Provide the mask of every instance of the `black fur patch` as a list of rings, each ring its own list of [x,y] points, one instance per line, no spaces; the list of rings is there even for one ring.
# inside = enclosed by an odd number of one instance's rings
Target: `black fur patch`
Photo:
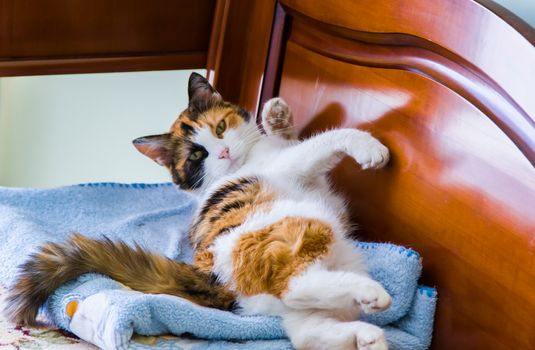
[[[205,173],[204,162],[209,153],[204,147],[186,140],[181,140],[175,147],[173,163],[171,165],[170,170],[172,177],[172,181],[183,189],[188,190],[197,188],[202,186]],[[183,160],[183,157],[187,157],[194,152],[199,150],[203,152],[203,156],[201,159],[194,161],[187,159]],[[177,164],[183,164],[182,168],[178,169]]]
[[[180,127],[184,133],[185,138],[186,137],[190,137],[193,133],[194,135],[194,128],[187,124],[183,122],[181,124],[180,122]]]
[[[243,109],[244,108],[239,107],[237,113],[239,115],[247,122],[249,121],[251,117],[250,113]]]
[[[221,95],[214,89],[204,77],[196,73],[192,73],[190,76],[188,86],[189,105],[188,107],[191,113],[200,113],[216,106],[222,101]]]
[[[247,186],[258,183],[258,178],[254,177],[249,177],[247,178],[241,178],[234,182],[228,183],[221,187],[217,190],[206,200],[204,205],[200,212],[199,221],[202,221],[204,217],[211,207],[218,204],[224,200],[230,193],[243,190]]]
[[[242,207],[247,204],[247,203],[242,200],[237,200],[235,201],[227,204],[221,209],[221,213],[226,213],[232,210],[241,208]]]
[[[182,188],[187,189],[192,189],[199,188],[203,183],[203,179],[205,172],[204,162],[206,158],[209,154],[207,150],[203,146],[196,144],[192,144],[190,148],[189,154],[198,151],[204,152],[202,158],[194,161],[188,160],[184,163],[184,170],[185,178],[181,185]]]

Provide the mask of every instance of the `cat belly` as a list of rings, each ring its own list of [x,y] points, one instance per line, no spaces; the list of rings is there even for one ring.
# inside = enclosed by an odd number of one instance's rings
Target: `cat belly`
[[[286,292],[290,279],[306,271],[309,266],[321,260],[328,268],[336,268],[340,265],[348,269],[359,267],[346,264],[353,259],[352,255],[343,260],[339,255],[349,243],[343,238],[345,226],[334,214],[317,203],[277,200],[269,211],[252,214],[243,224],[216,238],[208,250],[213,258],[212,272],[216,274],[221,282],[226,284],[240,295],[248,297],[261,294],[270,294],[279,298]],[[333,254],[333,249],[339,251]]]
[[[272,223],[255,230],[247,230],[245,225],[217,238],[210,250],[213,255],[213,271],[221,281],[243,296],[251,296],[266,293],[279,297],[286,291],[290,278],[302,272],[310,265],[329,254],[335,237],[331,226],[317,219],[290,216],[283,218]]]
[[[288,309],[281,300],[281,299],[269,294],[261,294],[253,296],[239,296],[237,300],[239,307],[237,312],[243,315],[273,315],[278,316],[282,315],[288,311]]]

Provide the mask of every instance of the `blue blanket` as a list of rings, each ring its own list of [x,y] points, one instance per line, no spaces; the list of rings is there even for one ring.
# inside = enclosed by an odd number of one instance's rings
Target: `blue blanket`
[[[168,183],[158,185],[101,183],[40,190],[0,188],[0,253],[3,263],[0,267],[0,280],[7,288],[16,278],[17,267],[33,251],[46,241],[63,241],[73,232],[80,232],[91,237],[107,236],[112,239],[121,239],[129,243],[135,242],[151,250],[177,260],[190,261],[192,254],[186,235],[188,224],[197,205],[195,198]],[[180,298],[164,295],[149,295],[129,290],[107,277],[95,274],[87,274],[59,288],[43,308],[43,312],[59,326],[104,349],[292,349],[277,318],[264,316],[242,316],[227,312],[200,307]],[[366,320],[384,327],[391,349],[419,350],[428,348],[430,343],[437,292],[432,288],[416,285],[422,269],[419,255],[412,250],[389,244],[361,243],[355,248],[363,251],[371,274],[384,285],[393,297],[391,309],[376,315],[366,316]],[[72,319],[65,312],[67,304],[74,300],[78,301],[78,310]],[[196,337],[178,337],[138,338],[133,333],[149,336],[166,334],[181,335],[188,334]]]

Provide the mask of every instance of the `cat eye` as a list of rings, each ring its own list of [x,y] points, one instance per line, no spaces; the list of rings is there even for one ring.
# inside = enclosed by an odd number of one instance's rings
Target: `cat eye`
[[[203,156],[204,155],[202,150],[198,150],[190,154],[190,155],[188,159],[192,161],[196,161],[201,159]]]
[[[227,127],[225,120],[221,120],[217,126],[216,129],[216,135],[220,137],[225,131]]]

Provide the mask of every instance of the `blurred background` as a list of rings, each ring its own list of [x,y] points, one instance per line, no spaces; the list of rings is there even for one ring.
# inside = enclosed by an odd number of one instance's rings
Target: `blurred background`
[[[180,112],[187,106],[187,83],[191,70],[98,74],[85,74],[0,78],[0,186],[29,187],[49,187],[79,183],[107,181],[122,182],[147,182],[152,183],[169,181],[168,173],[154,162],[137,152],[130,142],[137,137],[166,132]],[[205,70],[195,70],[205,76]]]
[[[535,27],[535,0],[490,0],[497,3],[509,10],[522,19],[532,27]]]
[[[88,182],[110,181],[121,182],[161,182],[169,179],[166,171],[137,152],[131,143],[134,138],[145,135],[166,132],[179,112],[187,105],[187,81],[191,70],[168,70],[129,73],[55,75],[0,78],[0,186],[29,187],[48,187]],[[182,12],[183,20],[177,20],[176,15],[182,14],[166,10],[166,6],[159,6],[158,26],[142,17],[126,17],[119,21],[97,23],[98,16],[93,13],[95,23],[89,21],[80,33],[92,38],[99,38],[98,26],[107,25],[114,29],[113,33],[122,40],[120,50],[150,53],[164,51],[169,45],[175,50],[183,50],[187,53],[207,49],[214,4],[210,1],[192,3],[168,4],[190,9]],[[494,0],[520,17],[535,28],[535,0]],[[24,22],[19,27],[29,29],[28,37],[46,41],[27,42],[29,49],[38,49],[45,44],[55,48],[54,35],[41,37],[40,25],[33,27]],[[166,29],[158,36],[150,35],[146,38],[122,34],[125,27],[149,35],[160,26]],[[51,19],[60,18],[65,4],[56,3],[55,10],[49,13]],[[17,2],[21,11],[40,24],[41,14],[28,15],[29,10]],[[138,1],[129,5],[133,9],[144,9],[145,3]],[[104,49],[113,51],[114,47],[107,47],[108,37],[102,38]],[[187,41],[187,45],[176,48],[177,38]],[[190,13],[204,14],[192,22]],[[160,43],[157,39],[163,33],[167,34]],[[26,31],[17,32],[25,39]],[[183,37],[184,27],[190,35]],[[98,25],[93,33],[91,23]],[[68,44],[72,38],[68,35],[65,39]],[[205,76],[206,70],[196,70]],[[124,37],[133,41],[124,43]],[[89,43],[71,43],[76,46]],[[95,49],[98,53],[101,48],[97,45]]]

